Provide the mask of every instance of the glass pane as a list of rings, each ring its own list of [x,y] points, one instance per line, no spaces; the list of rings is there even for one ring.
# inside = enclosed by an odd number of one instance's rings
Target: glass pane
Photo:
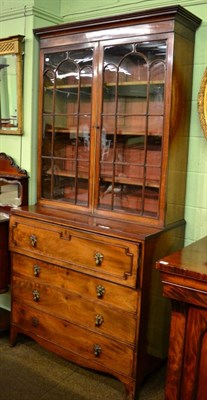
[[[78,179],[77,192],[77,204],[79,205],[88,206],[88,186],[86,184],[85,180]]]
[[[163,132],[163,117],[162,115],[160,116],[149,116],[148,119],[148,135],[158,135],[162,136]]]
[[[165,61],[166,59],[166,52],[167,46],[166,41],[162,40],[158,41],[147,41],[141,42],[136,44],[136,51],[142,53],[150,63],[155,61],[156,60],[161,60]]]
[[[113,64],[109,64],[105,66],[103,76],[104,76],[103,87],[103,113],[106,114],[111,114],[115,113],[115,106],[116,108],[115,99],[115,88],[116,82],[117,68]]]
[[[77,113],[78,109],[78,94],[79,78],[80,80],[79,74],[79,70],[78,66],[73,61],[67,60],[62,62],[57,69],[56,73],[55,104],[55,112],[58,113],[64,114],[68,113],[72,114],[73,113]]]
[[[155,188],[151,188],[150,190],[149,188],[145,190],[144,195],[144,204],[143,213],[149,215],[157,215],[159,211],[159,189]]]
[[[155,61],[150,68],[150,84],[149,89],[150,93],[149,104],[149,113],[152,114],[163,114],[164,110],[164,92],[165,70],[165,65],[163,62],[159,62]]]
[[[44,60],[44,69],[46,70],[48,69],[55,70],[59,64],[67,58],[67,52],[60,52],[58,53],[54,53],[46,54]]]
[[[61,170],[61,165],[60,167],[57,163],[55,166],[55,173],[53,177],[53,188],[52,197],[55,201],[56,200],[64,201],[65,197],[65,187],[67,180],[61,173],[61,175],[57,175],[56,173],[56,168],[58,165],[58,170],[57,172],[59,172],[59,167]]]
[[[92,77],[92,68],[90,67],[83,67],[80,72],[80,114],[86,114],[91,113],[91,97]]]
[[[72,204],[77,204],[83,206],[88,206],[88,186],[86,181],[84,180],[79,179],[76,186],[75,179],[71,178],[64,181],[63,195],[64,196],[63,200],[68,202]],[[77,190],[75,189],[77,186]]]
[[[136,135],[142,135],[146,133],[147,125],[146,115],[142,116],[143,115],[139,115],[139,116],[135,114],[131,115],[127,114],[129,115],[121,116],[117,116],[117,134],[121,134]]]
[[[99,207],[107,209],[125,211],[142,215],[158,216],[159,210],[159,197],[161,174],[162,140],[164,115],[165,81],[166,66],[165,62],[166,56],[166,41],[160,41],[146,42],[109,46],[104,49],[104,68],[102,118],[100,149]]]
[[[119,114],[135,114],[133,115],[145,114],[147,109],[147,85],[142,83],[147,81],[147,68],[146,61],[143,56],[136,54],[132,53],[124,58],[120,64],[118,74],[119,72],[118,91],[118,110],[117,110]]]
[[[52,169],[51,164],[51,159],[47,159],[43,158],[42,161],[42,197],[49,198],[51,198],[51,178],[52,174],[51,173]]]
[[[89,168],[90,150],[89,143],[85,142],[80,144],[79,143],[78,150],[78,155],[77,153],[78,159],[77,157],[78,162],[77,165],[79,176],[84,177],[82,176],[86,176],[87,177],[89,172]]]
[[[45,156],[51,156],[52,154],[52,134],[53,118],[50,116],[47,115],[43,117],[43,136],[44,140],[42,142],[42,155]]]
[[[68,136],[65,132],[64,136],[61,132],[57,132],[54,134],[53,147],[53,153],[54,159],[61,158],[65,158],[66,156],[66,148],[68,141]],[[67,169],[64,166],[63,170]]]
[[[74,178],[70,178],[69,180],[68,178],[66,183],[65,181],[64,190],[64,197],[63,195],[64,200],[69,202],[75,204],[75,189],[74,191],[75,186],[75,182]]]
[[[44,88],[43,107],[43,112],[46,113],[52,113],[53,109],[54,88],[54,76],[55,78],[54,71],[52,70],[47,70],[44,75],[44,79],[43,84]]]

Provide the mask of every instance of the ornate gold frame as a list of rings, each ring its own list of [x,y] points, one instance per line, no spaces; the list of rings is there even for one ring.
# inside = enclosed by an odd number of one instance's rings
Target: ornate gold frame
[[[22,92],[23,58],[23,46],[24,36],[20,35],[9,37],[8,38],[0,39],[0,56],[12,56],[16,57],[16,98],[15,96],[17,115],[15,125],[11,123],[9,121],[3,122],[0,118],[0,134],[10,134],[21,135],[23,132],[23,128],[22,105]],[[0,64],[0,68],[9,67],[9,65]],[[1,118],[1,114],[0,117]]]
[[[207,67],[202,78],[202,79],[200,88],[198,96],[198,111],[201,125],[204,132],[204,134],[207,140]]]

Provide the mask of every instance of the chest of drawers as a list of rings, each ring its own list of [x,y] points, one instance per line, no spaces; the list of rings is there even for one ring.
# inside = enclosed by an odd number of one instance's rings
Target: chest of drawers
[[[10,221],[10,248],[12,256],[12,299],[11,344],[15,344],[17,334],[21,332],[28,335],[47,348],[68,359],[84,366],[112,374],[125,384],[129,398],[133,400],[137,388],[143,377],[153,366],[152,360],[158,362],[157,358],[148,354],[149,341],[148,334],[150,322],[150,306],[149,287],[152,279],[152,292],[156,280],[152,275],[152,267],[156,254],[174,245],[175,233],[182,233],[183,225],[176,229],[165,231],[153,228],[140,228],[139,236],[135,231],[135,227],[127,224],[128,230],[124,233],[119,230],[118,222],[109,229],[104,228],[101,220],[88,226],[86,219],[81,222],[64,219],[66,213],[62,213],[62,218],[55,219],[51,210],[47,212],[36,206],[13,210]],[[166,239],[162,244],[162,249],[159,244],[161,238]],[[162,312],[162,324],[166,322]],[[156,327],[150,326],[156,332]]]
[[[141,380],[164,360],[166,355],[169,318],[169,304],[163,299],[159,273],[153,266],[157,260],[170,253],[183,247],[185,194],[192,81],[192,74],[195,32],[202,20],[179,6],[171,6],[158,9],[116,16],[35,29],[34,33],[39,43],[39,80],[37,188],[37,205],[14,211],[10,221],[10,249],[12,256],[12,299],[11,344],[15,344],[16,336],[20,332],[28,334],[45,347],[81,365],[112,374],[125,383],[128,399],[135,400]]]

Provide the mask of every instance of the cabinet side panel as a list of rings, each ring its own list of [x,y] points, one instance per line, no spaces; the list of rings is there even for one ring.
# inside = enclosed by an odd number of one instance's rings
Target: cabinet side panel
[[[185,224],[162,232],[156,237],[148,239],[145,243],[143,265],[143,273],[141,285],[142,287],[140,331],[139,336],[139,355],[137,373],[138,377],[138,381],[141,381],[144,375],[157,368],[157,367],[167,357],[168,349],[171,307],[169,299],[163,298],[162,289],[162,285],[160,281],[159,271],[155,270],[155,262],[162,256],[169,254],[177,249],[181,249],[184,242],[184,236]]]
[[[173,77],[172,104],[171,124],[170,128],[169,147],[169,156],[168,175],[166,207],[166,224],[174,222],[183,219],[184,215],[186,184],[186,176],[188,153],[189,132],[190,116],[191,103],[192,85],[193,59],[194,51],[194,44],[191,40],[191,36],[190,32],[188,38],[176,35],[175,40],[174,58]]]

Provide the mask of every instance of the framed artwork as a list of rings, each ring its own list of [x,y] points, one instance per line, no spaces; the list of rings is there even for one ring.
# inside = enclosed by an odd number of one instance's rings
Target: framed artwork
[[[202,78],[201,84],[198,96],[198,110],[200,121],[205,137],[207,138],[207,68],[206,68]]]

